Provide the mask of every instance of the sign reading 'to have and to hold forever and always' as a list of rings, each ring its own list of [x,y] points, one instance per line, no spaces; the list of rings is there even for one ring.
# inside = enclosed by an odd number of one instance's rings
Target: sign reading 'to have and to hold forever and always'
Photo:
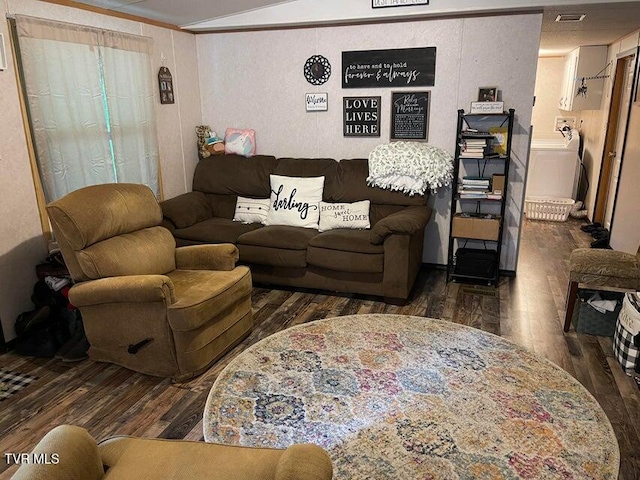
[[[434,86],[435,80],[436,46],[415,48],[356,51],[348,51],[342,52],[342,88],[364,88],[389,87]]]

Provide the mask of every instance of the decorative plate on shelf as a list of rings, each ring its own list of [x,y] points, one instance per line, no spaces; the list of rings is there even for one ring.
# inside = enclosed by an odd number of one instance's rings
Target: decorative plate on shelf
[[[321,55],[314,55],[306,60],[304,67],[304,75],[308,82],[314,85],[322,85],[329,79],[331,72],[331,66],[327,58]]]

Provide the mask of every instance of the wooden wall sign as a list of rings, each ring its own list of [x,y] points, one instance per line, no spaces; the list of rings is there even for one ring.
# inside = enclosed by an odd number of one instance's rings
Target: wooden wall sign
[[[435,78],[436,47],[426,47],[422,48],[414,48],[360,51],[348,51],[342,52],[342,88],[406,87],[413,86],[434,86]]]
[[[429,105],[429,92],[424,91],[422,92],[393,92],[392,97],[391,130],[390,139],[427,140]]]
[[[346,137],[359,137],[380,136],[380,120],[381,96],[376,96],[372,97],[343,97],[343,135]]]
[[[173,104],[175,101],[175,94],[173,89],[172,80],[172,76],[168,68],[164,66],[162,66],[159,71],[158,76],[160,99],[161,104]]]

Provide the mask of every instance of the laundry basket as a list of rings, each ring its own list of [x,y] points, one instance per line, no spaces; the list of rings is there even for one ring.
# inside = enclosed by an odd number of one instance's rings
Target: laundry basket
[[[539,197],[527,197],[525,200],[525,209],[526,217],[530,219],[562,222],[566,221],[575,202],[574,200],[565,198]]]

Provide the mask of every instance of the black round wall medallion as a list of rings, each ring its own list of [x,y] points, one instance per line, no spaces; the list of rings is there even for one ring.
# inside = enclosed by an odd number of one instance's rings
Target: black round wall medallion
[[[304,67],[304,75],[308,82],[314,85],[322,85],[329,79],[331,72],[331,66],[328,60],[323,55],[314,55],[306,60]]]

